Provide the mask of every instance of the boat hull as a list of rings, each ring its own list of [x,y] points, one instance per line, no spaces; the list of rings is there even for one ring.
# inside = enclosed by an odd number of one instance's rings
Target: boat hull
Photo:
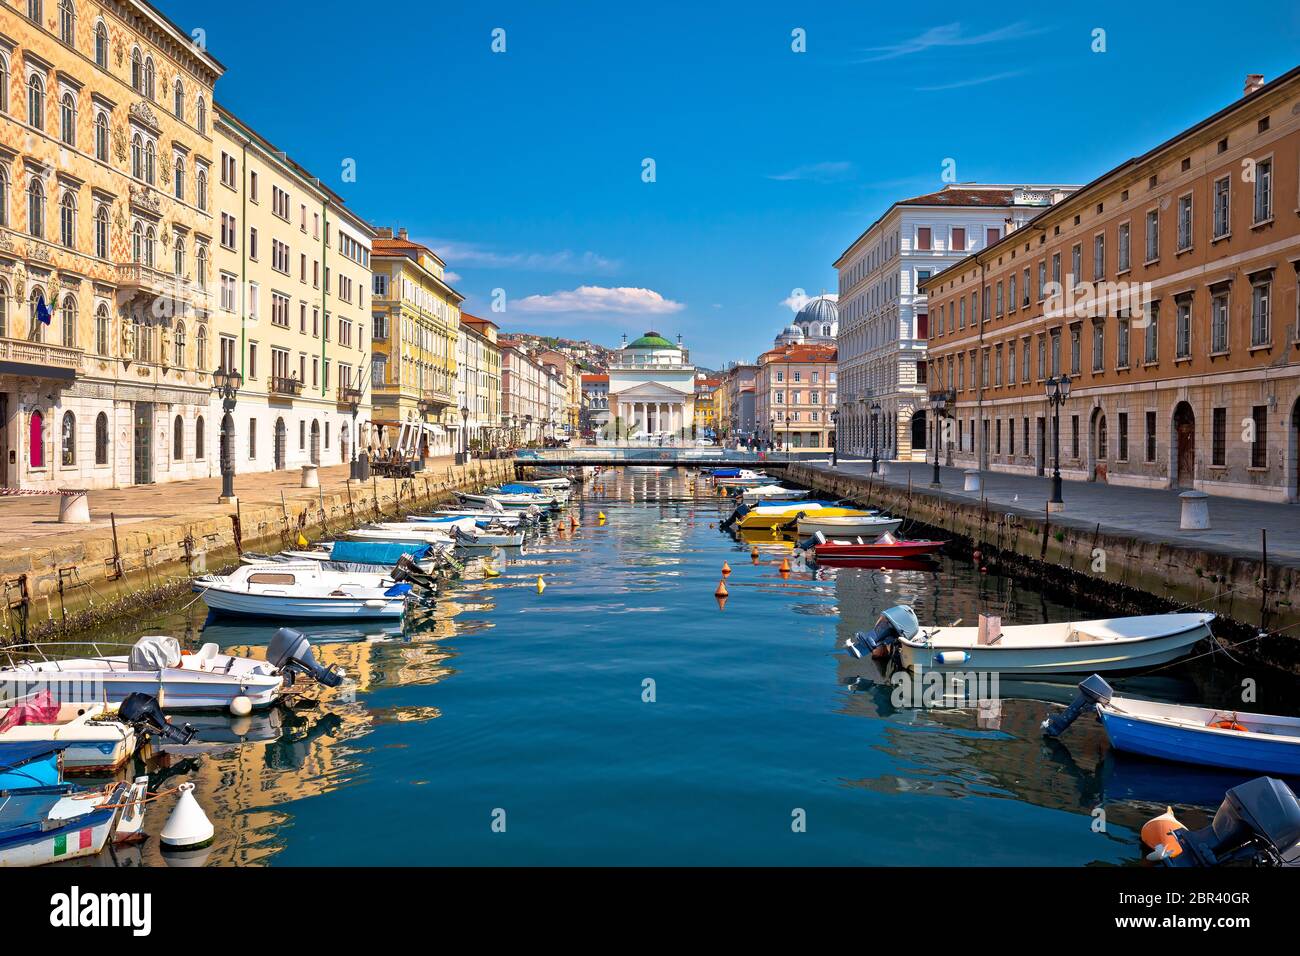
[[[116,704],[132,693],[142,693],[155,697],[166,711],[194,709],[227,709],[234,697],[247,696],[254,708],[270,706],[277,700],[282,688],[282,678],[261,676],[256,677],[233,675],[229,677],[215,673],[196,674],[179,668],[168,668],[160,672],[80,672],[61,676],[38,672],[26,673],[7,672],[0,676],[0,696],[25,696],[41,690],[49,690],[56,700],[71,702],[85,699],[89,694],[97,702]]]
[[[117,815],[117,809],[98,810],[70,819],[61,825],[47,829],[22,829],[0,834],[0,867],[28,867],[97,855],[105,846],[113,830]]]
[[[1113,747],[1119,750],[1164,760],[1300,778],[1300,738],[1259,739],[1262,735],[1246,735],[1229,730],[1172,726],[1140,715],[1120,714],[1101,708],[1100,714],[1103,725]]]
[[[203,591],[204,600],[211,611],[233,616],[330,620],[352,620],[403,617],[406,601],[401,596],[388,599],[318,596],[262,595],[244,592],[229,591],[210,586]]]
[[[814,552],[819,563],[832,563],[842,560],[860,561],[866,559],[883,557],[894,558],[918,557],[936,553],[944,546],[944,541],[902,541],[891,544],[843,544],[831,543],[816,546]]]

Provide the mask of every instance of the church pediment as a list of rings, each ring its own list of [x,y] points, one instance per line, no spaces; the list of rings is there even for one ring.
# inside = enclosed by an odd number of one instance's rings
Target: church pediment
[[[611,381],[611,394],[616,394],[620,400],[639,400],[646,401],[675,399],[679,400],[686,395],[693,394],[693,388],[671,383],[664,383],[651,381],[638,383],[632,386],[624,388],[615,388]]]

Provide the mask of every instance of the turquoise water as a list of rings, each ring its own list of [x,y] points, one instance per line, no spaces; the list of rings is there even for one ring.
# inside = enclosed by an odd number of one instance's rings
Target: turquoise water
[[[434,614],[398,635],[321,633],[318,654],[352,678],[339,692],[324,691],[319,705],[243,721],[207,717],[204,738],[243,741],[151,767],[156,787],[192,778],[219,831],[215,844],[192,863],[285,865],[494,864],[982,864],[1071,865],[1137,863],[1137,828],[1167,803],[1210,807],[1240,778],[1108,755],[1099,726],[1082,719],[1062,743],[1046,744],[1038,730],[1046,699],[1069,699],[1071,687],[1001,683],[1001,711],[897,708],[874,663],[851,659],[839,649],[846,635],[870,625],[881,606],[914,602],[923,620],[973,619],[980,610],[998,610],[1007,621],[1026,622],[1078,616],[1028,588],[946,558],[935,571],[777,571],[783,551],[768,539],[759,554],[712,527],[730,510],[682,474],[612,473],[575,498],[566,521],[523,551],[495,558],[500,577],[486,578],[478,562],[441,598]],[[1115,682],[1120,689],[1176,699],[1231,699],[1233,677],[1200,663]],[[201,604],[138,624],[140,634],[163,629],[257,653],[272,629],[203,622]],[[724,609],[713,597],[724,559],[734,568]],[[161,864],[154,840],[128,862]],[[156,834],[167,814],[164,800],[146,827]]]

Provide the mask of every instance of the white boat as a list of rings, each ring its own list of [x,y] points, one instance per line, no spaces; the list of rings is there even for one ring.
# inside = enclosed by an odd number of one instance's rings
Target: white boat
[[[521,484],[532,485],[544,489],[549,489],[568,491],[571,489],[571,481],[566,477],[542,477],[519,483]]]
[[[183,653],[175,638],[145,635],[130,646],[72,643],[22,644],[0,648],[0,657],[7,665],[0,668],[0,701],[15,701],[47,689],[59,703],[119,703],[132,692],[154,696],[163,708],[181,710],[228,709],[234,698],[245,697],[254,709],[272,705],[299,672],[327,686],[337,686],[343,675],[317,664],[304,637],[283,627],[267,646],[266,661],[220,653],[217,643],[204,643],[196,653]]]
[[[346,539],[354,541],[405,543],[411,545],[431,545],[435,547],[454,546],[455,542],[452,528],[443,529],[435,526],[426,526],[420,523],[404,523],[382,523],[349,530],[344,535]]]
[[[41,691],[9,707],[0,707],[0,743],[48,743],[62,745],[62,768],[68,772],[111,772],[121,767],[135,752],[136,735],[133,727],[116,719],[111,709],[100,703],[58,703],[48,691]]]
[[[797,527],[799,535],[811,535],[819,531],[828,537],[859,536],[876,536],[897,531],[903,520],[875,515],[862,514],[844,515],[826,515],[810,514],[797,519]]]
[[[472,528],[468,529],[457,528],[455,532],[455,540],[458,546],[465,548],[519,547],[523,544],[525,536],[523,531],[496,530]]]
[[[405,582],[399,583],[385,573],[328,570],[315,561],[240,565],[228,575],[206,575],[194,579],[192,590],[200,595],[211,610],[229,614],[265,617],[311,619],[348,619],[402,617],[411,585]]]
[[[131,783],[119,782],[106,791],[71,792],[59,799],[42,817],[0,830],[0,867],[27,867],[98,855],[110,841],[120,842],[137,837],[142,829],[146,803],[148,776],[141,776]]]
[[[901,665],[913,670],[951,672],[995,672],[1011,675],[1082,673],[1137,669],[1165,663],[1187,654],[1198,641],[1209,637],[1214,613],[1176,613],[1045,624],[1001,626],[999,619],[983,617],[978,626],[937,626],[922,630],[911,607],[899,604],[883,613],[872,632],[856,634],[845,643],[859,657],[863,649],[897,647]]]
[[[490,507],[489,502],[494,502],[509,510],[525,510],[530,508],[553,509],[560,507],[551,496],[532,494],[478,494],[459,493],[458,497],[462,502],[486,508]]]
[[[757,501],[766,500],[770,501],[795,500],[807,497],[811,492],[805,489],[793,489],[774,484],[767,484],[745,489],[741,494],[744,501]]]

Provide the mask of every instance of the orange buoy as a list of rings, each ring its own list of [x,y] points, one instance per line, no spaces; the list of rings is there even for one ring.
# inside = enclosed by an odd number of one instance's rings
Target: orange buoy
[[[727,562],[724,560],[722,567],[722,573],[724,578],[730,574],[732,570]]]
[[[751,552],[751,560],[754,565],[758,564],[760,559],[757,551]]]
[[[791,565],[788,557],[784,557],[782,562],[780,566],[780,571],[784,574],[789,573],[791,569]]]
[[[1238,732],[1248,732],[1248,728],[1234,720],[1221,720],[1217,721],[1213,721],[1206,726],[1216,729],[1226,729]]]
[[[1163,856],[1174,857],[1182,853],[1182,848],[1174,834],[1176,830],[1187,829],[1174,815],[1171,807],[1167,807],[1166,812],[1148,821],[1141,829],[1141,839],[1144,844]]]
[[[719,610],[725,610],[725,605],[728,599],[727,596],[715,595]]]
[[[729,593],[725,583],[725,579],[719,580],[719,582],[714,594],[714,596],[720,598],[727,597]]]

